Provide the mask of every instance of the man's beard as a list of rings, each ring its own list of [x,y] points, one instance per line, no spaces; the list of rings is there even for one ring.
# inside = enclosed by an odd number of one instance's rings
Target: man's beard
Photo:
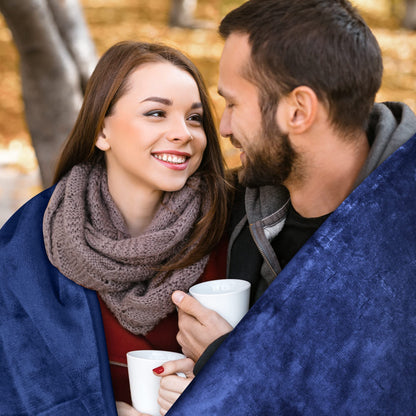
[[[250,143],[256,143],[245,149],[246,161],[239,173],[239,182],[245,186],[252,188],[267,185],[282,185],[292,172],[297,155],[291,144],[287,134],[283,134],[276,124],[273,134],[268,133],[263,127],[259,135],[251,140]]]

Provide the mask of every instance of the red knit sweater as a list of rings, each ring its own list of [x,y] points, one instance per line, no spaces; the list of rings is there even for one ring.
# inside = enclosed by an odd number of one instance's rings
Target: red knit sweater
[[[98,295],[100,304],[110,363],[110,367],[114,393],[116,401],[123,401],[131,404],[127,367],[126,353],[135,350],[154,349],[181,352],[181,349],[176,340],[176,335],[178,331],[177,316],[176,310],[158,324],[154,329],[144,336],[137,336],[124,329],[118,322]],[[226,250],[227,246],[225,242],[221,242],[215,251],[211,254],[207,265],[203,274],[198,281],[199,282],[221,278],[225,278],[226,266]]]

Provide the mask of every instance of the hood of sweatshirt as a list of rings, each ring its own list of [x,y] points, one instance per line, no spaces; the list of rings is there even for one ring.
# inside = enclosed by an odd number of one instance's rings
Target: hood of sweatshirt
[[[367,131],[367,135],[370,145],[370,150],[369,155],[361,170],[355,183],[355,187],[359,185],[367,176],[410,138],[416,133],[416,116],[406,104],[398,102],[376,103],[371,112]],[[280,230],[283,224],[277,227],[273,227],[276,222],[280,222],[285,213],[289,196],[288,192],[284,186],[265,186],[258,188],[247,188],[245,198],[246,210],[248,221],[252,224],[259,220],[263,219],[263,226],[267,229],[271,230],[268,236],[269,240],[275,236]]]
[[[369,174],[415,134],[416,130],[416,116],[406,104],[398,102],[387,102],[375,104],[371,113],[367,133],[370,144],[370,151],[367,159],[361,170],[356,182],[356,186],[364,180]]]

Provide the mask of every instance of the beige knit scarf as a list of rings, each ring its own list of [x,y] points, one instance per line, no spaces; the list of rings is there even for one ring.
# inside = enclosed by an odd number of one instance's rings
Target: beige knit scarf
[[[203,196],[204,181],[196,176],[189,178],[184,188],[179,191],[165,194],[161,205],[148,228],[142,235],[133,238],[129,236],[123,217],[111,197],[108,190],[106,170],[102,167],[81,164],[74,167],[56,186],[44,216],[43,229],[46,251],[51,262],[63,274],[81,286],[97,291],[123,327],[135,334],[145,334],[155,327],[158,322],[175,309],[170,297],[173,291],[177,289],[185,291],[200,277],[207,263],[208,255],[194,264],[169,274],[160,271],[160,267],[182,250],[189,238],[195,224],[210,204]]]

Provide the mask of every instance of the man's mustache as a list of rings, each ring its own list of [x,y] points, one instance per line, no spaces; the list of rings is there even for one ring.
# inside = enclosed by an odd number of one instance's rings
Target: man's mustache
[[[242,148],[242,147],[239,141],[238,141],[232,134],[228,137],[232,145],[237,148]]]

